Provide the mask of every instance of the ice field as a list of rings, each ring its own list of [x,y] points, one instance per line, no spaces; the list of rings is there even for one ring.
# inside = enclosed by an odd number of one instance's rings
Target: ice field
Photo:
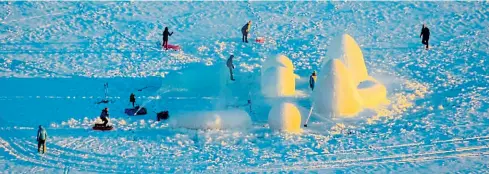
[[[0,2],[0,173],[246,173],[251,172],[340,173],[487,173],[489,165],[489,106],[488,102],[489,2],[249,2]],[[315,69],[321,76],[321,65],[329,59],[326,55],[335,37],[345,33],[351,35],[362,51],[368,73],[386,87],[389,104],[367,109],[350,118],[326,118],[314,111],[307,127],[302,126],[298,134],[271,130],[267,119],[273,104],[260,90],[262,61],[281,53],[291,59],[296,76],[295,95],[283,99],[296,105],[302,116],[302,123],[312,104],[312,93],[308,86],[309,74]],[[103,107],[109,107],[114,130],[105,132],[91,130]],[[130,107],[129,96],[132,92],[136,95],[138,104],[149,109],[147,115],[130,117],[124,114],[124,109]],[[41,123],[48,131],[47,153],[43,155],[37,153],[36,131]],[[174,32],[168,43],[182,46],[182,51],[164,51],[160,47],[164,26]],[[419,37],[423,22],[431,31],[430,50],[425,50]],[[241,27],[249,20],[253,20],[248,43],[241,43]],[[231,53],[235,56],[234,60],[236,81],[231,81],[225,63]],[[156,122],[156,112],[169,110],[171,120]],[[104,98],[104,82],[109,84],[108,93],[109,103],[96,104]],[[265,43],[255,43],[256,37],[265,37]],[[201,129],[203,123],[216,129]]]

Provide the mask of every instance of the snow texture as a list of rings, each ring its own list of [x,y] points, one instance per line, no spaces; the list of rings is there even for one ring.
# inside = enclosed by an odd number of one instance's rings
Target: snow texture
[[[251,119],[247,112],[242,110],[234,109],[233,110],[209,111],[198,111],[186,113],[179,115],[170,118],[169,123],[171,127],[178,128],[201,129],[218,129],[222,130],[231,129],[244,130],[251,127]]]

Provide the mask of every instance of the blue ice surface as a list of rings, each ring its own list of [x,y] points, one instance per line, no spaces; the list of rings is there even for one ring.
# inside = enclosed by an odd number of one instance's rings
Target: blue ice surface
[[[485,2],[0,2],[0,107],[0,169],[11,173],[26,172],[55,173],[63,172],[126,173],[196,172],[211,173],[268,172],[405,173],[487,173],[488,136],[487,69],[489,27],[489,4]],[[295,72],[302,77],[296,87],[306,95],[291,100],[307,110],[311,105],[309,88],[304,81],[313,70],[322,71],[319,67],[333,36],[346,32],[353,36],[362,49],[369,73],[387,86],[389,99],[395,100],[397,95],[406,95],[418,92],[406,83],[422,84],[430,90],[423,96],[417,96],[412,102],[412,106],[392,116],[368,124],[366,117],[350,120],[332,120],[314,116],[301,135],[273,132],[266,127],[267,117],[270,106],[259,92],[260,68],[261,59],[279,53],[289,56],[295,64]],[[171,129],[166,122],[156,123],[154,111],[169,110],[172,116],[188,111],[212,110],[223,100],[231,107],[240,107],[248,101],[252,100],[254,110],[249,111],[254,125],[248,130],[235,131]],[[110,132],[95,132],[82,122],[86,118],[90,121],[97,117],[105,106],[110,108],[111,118],[127,123]],[[49,138],[47,155],[36,155],[35,129],[41,124],[48,128]],[[127,117],[123,112],[129,105],[130,92],[136,93],[138,103],[148,108],[151,113],[142,117]],[[162,51],[159,47],[162,30],[166,25],[175,33],[169,41],[183,46],[182,52]],[[425,52],[418,36],[423,22],[431,29],[430,50]],[[236,82],[228,81],[224,61],[231,54],[235,54]],[[241,43],[240,27],[250,19],[254,23],[248,45]],[[109,104],[95,104],[104,98],[103,83],[109,83]],[[332,128],[336,123],[344,123],[346,127],[339,133],[333,133]],[[268,42],[262,45],[253,43],[254,37],[265,36]]]

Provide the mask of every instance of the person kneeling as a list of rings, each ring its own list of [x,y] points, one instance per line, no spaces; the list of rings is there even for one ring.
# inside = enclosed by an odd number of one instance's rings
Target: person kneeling
[[[103,126],[104,126],[106,127],[108,122],[109,122],[108,118],[109,118],[108,108],[104,108],[106,109],[103,109],[101,114],[100,117],[100,118],[103,122]]]

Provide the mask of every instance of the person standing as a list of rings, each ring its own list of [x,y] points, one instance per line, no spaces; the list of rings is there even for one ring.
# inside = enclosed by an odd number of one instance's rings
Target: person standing
[[[130,98],[130,102],[132,103],[133,109],[135,105],[135,99],[136,101],[134,93],[131,93]]]
[[[316,71],[312,71],[314,72],[310,75],[309,83],[311,90],[314,90],[315,85],[317,77],[316,75]]]
[[[420,36],[420,39],[422,36],[422,44],[426,45],[426,50],[428,50],[429,46],[429,42],[430,32],[428,28],[425,24],[423,24]]]
[[[248,43],[248,39],[247,41],[248,34],[251,28],[251,22],[252,24],[251,20],[249,21],[248,22],[248,23],[243,26],[241,30],[242,32],[242,42],[244,42]]]
[[[170,33],[168,29],[168,27],[165,27],[163,34],[163,44],[162,46],[166,49],[168,49],[168,42],[169,36],[170,36],[174,33],[172,32]]]
[[[46,153],[47,150],[46,145],[47,136],[47,132],[40,124],[39,127],[37,135],[38,148],[38,152],[43,154]],[[41,150],[41,146],[42,148],[42,153]]]
[[[235,81],[233,80],[235,80],[233,74],[233,69],[235,68],[233,64],[233,61],[234,55],[231,55],[228,59],[226,63],[227,67],[228,67],[230,72],[230,76],[231,80]]]

